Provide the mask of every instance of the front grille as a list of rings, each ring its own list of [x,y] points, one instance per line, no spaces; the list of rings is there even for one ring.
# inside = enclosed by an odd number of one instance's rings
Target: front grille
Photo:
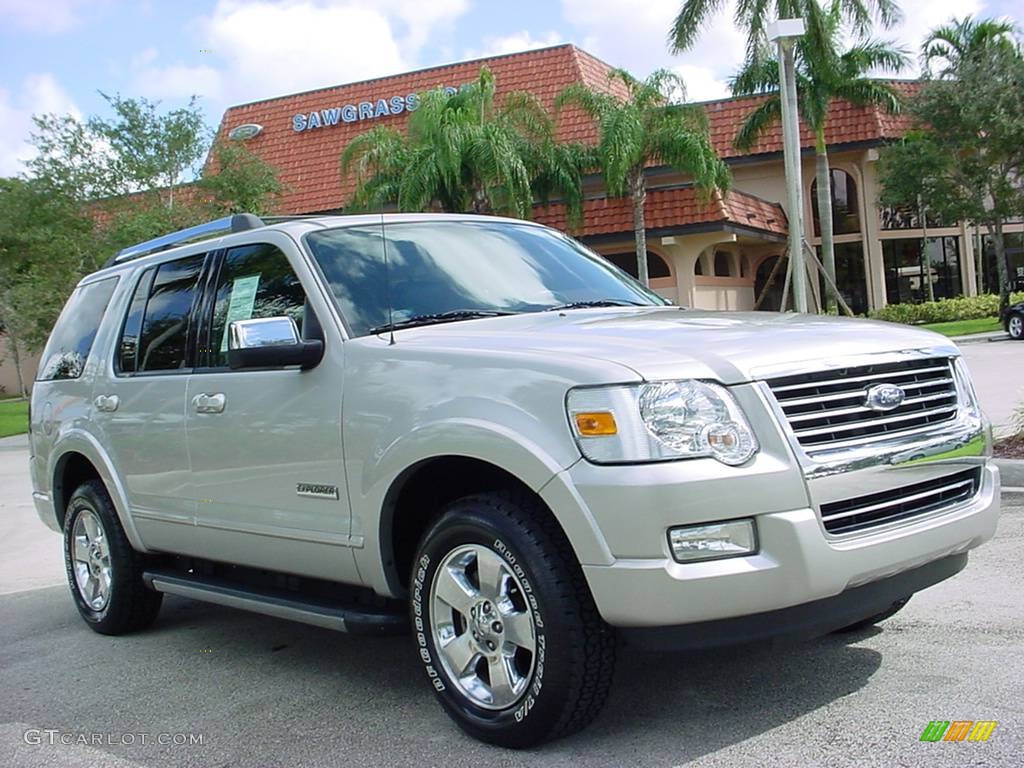
[[[770,379],[767,383],[782,409],[800,444],[811,453],[886,439],[894,435],[910,432],[955,418],[957,407],[957,391],[949,358],[926,358],[913,360],[836,369]],[[868,387],[884,383],[896,384],[904,390],[905,398],[900,406],[888,412],[879,412],[867,407],[865,401]]]
[[[968,500],[979,492],[981,479],[981,468],[975,468],[932,480],[890,490],[821,505],[821,518],[826,531],[833,534],[849,533],[882,524],[905,520]]]

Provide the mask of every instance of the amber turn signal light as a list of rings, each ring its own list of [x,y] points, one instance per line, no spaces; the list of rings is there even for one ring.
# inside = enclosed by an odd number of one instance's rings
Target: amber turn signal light
[[[617,427],[613,413],[605,411],[606,412],[586,412],[576,413],[574,417],[577,430],[580,435],[588,437],[597,436],[608,436],[617,434]]]

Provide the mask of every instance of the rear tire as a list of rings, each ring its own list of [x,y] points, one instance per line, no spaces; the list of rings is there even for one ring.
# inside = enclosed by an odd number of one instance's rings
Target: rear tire
[[[510,748],[524,748],[578,731],[594,720],[605,702],[613,676],[616,637],[613,630],[601,619],[570,543],[547,509],[528,493],[496,492],[465,497],[449,504],[421,541],[412,572],[411,617],[418,651],[436,695],[445,710],[466,733],[482,741]]]
[[[106,489],[99,480],[93,480],[78,486],[69,500],[64,526],[64,548],[66,572],[73,599],[81,616],[92,629],[100,634],[117,635],[144,629],[155,620],[162,602],[162,594],[147,588],[142,579],[145,557],[133,549],[127,539]]]
[[[860,621],[837,630],[838,633],[853,633],[867,628],[886,620],[902,610],[912,597],[910,595],[895,602],[886,610]]]

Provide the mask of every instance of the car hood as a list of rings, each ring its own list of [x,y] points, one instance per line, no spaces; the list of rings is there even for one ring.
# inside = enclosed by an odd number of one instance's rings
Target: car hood
[[[957,346],[941,335],[903,325],[874,321],[788,313],[696,311],[673,307],[586,309],[525,314],[422,327],[399,332],[398,339],[416,345],[437,345],[446,349],[518,351],[557,356],[563,361],[574,356],[599,359],[627,367],[648,380],[681,377],[714,379],[730,384],[759,379],[801,367],[828,367],[856,356],[925,349],[939,355],[958,355]]]

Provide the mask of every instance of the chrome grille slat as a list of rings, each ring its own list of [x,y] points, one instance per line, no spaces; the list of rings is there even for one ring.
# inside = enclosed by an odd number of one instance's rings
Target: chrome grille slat
[[[875,413],[870,409],[864,406],[843,408],[826,412],[811,411],[787,417],[790,423],[812,421],[820,418],[861,413]],[[955,393],[950,392],[905,399],[903,405],[910,405],[955,397]],[[864,397],[861,393],[857,397]]]
[[[846,399],[862,398],[865,386],[859,386],[851,390],[823,395],[817,395],[800,398],[777,398],[780,404],[785,408],[828,402]],[[921,382],[898,383],[905,390],[914,389],[921,389],[936,386],[953,384],[953,378],[943,378]]]
[[[830,369],[770,379],[766,382],[801,446],[811,454],[889,439],[895,436],[911,434],[955,418],[958,407],[958,395],[950,358],[926,358],[855,366],[844,369]],[[898,385],[908,396],[895,409],[881,412],[868,408],[865,400],[868,388],[881,383]]]
[[[912,412],[912,413],[860,421],[838,423],[822,428],[794,430],[798,438],[816,436],[822,434],[839,433],[847,431],[861,429],[868,425],[885,425],[908,421],[908,420],[920,418],[920,412]],[[952,412],[956,410],[956,406],[952,405],[929,410],[929,413],[939,414],[945,412]]]
[[[884,491],[844,500],[822,504],[820,510],[822,523],[828,533],[835,534],[853,533],[883,524],[906,521],[933,512],[942,511],[971,500],[980,490],[982,473],[981,467],[974,467],[954,474]]]
[[[828,386],[853,382],[868,381],[873,381],[907,375],[907,371],[900,371],[898,372],[886,373],[842,378],[815,382],[814,386]],[[795,389],[805,388],[810,385],[804,384],[794,384],[781,386],[777,388],[773,387],[773,391],[778,392],[789,391]],[[916,370],[915,369],[914,373],[943,372],[948,374],[949,370],[948,366],[943,366],[939,367],[932,367]]]
[[[826,518],[823,514],[822,520],[830,522],[860,514],[878,511],[898,506],[905,503],[926,499],[972,484],[972,480],[968,479],[959,482],[950,484],[937,489],[913,494],[885,502],[874,504],[844,512],[832,514]]]

